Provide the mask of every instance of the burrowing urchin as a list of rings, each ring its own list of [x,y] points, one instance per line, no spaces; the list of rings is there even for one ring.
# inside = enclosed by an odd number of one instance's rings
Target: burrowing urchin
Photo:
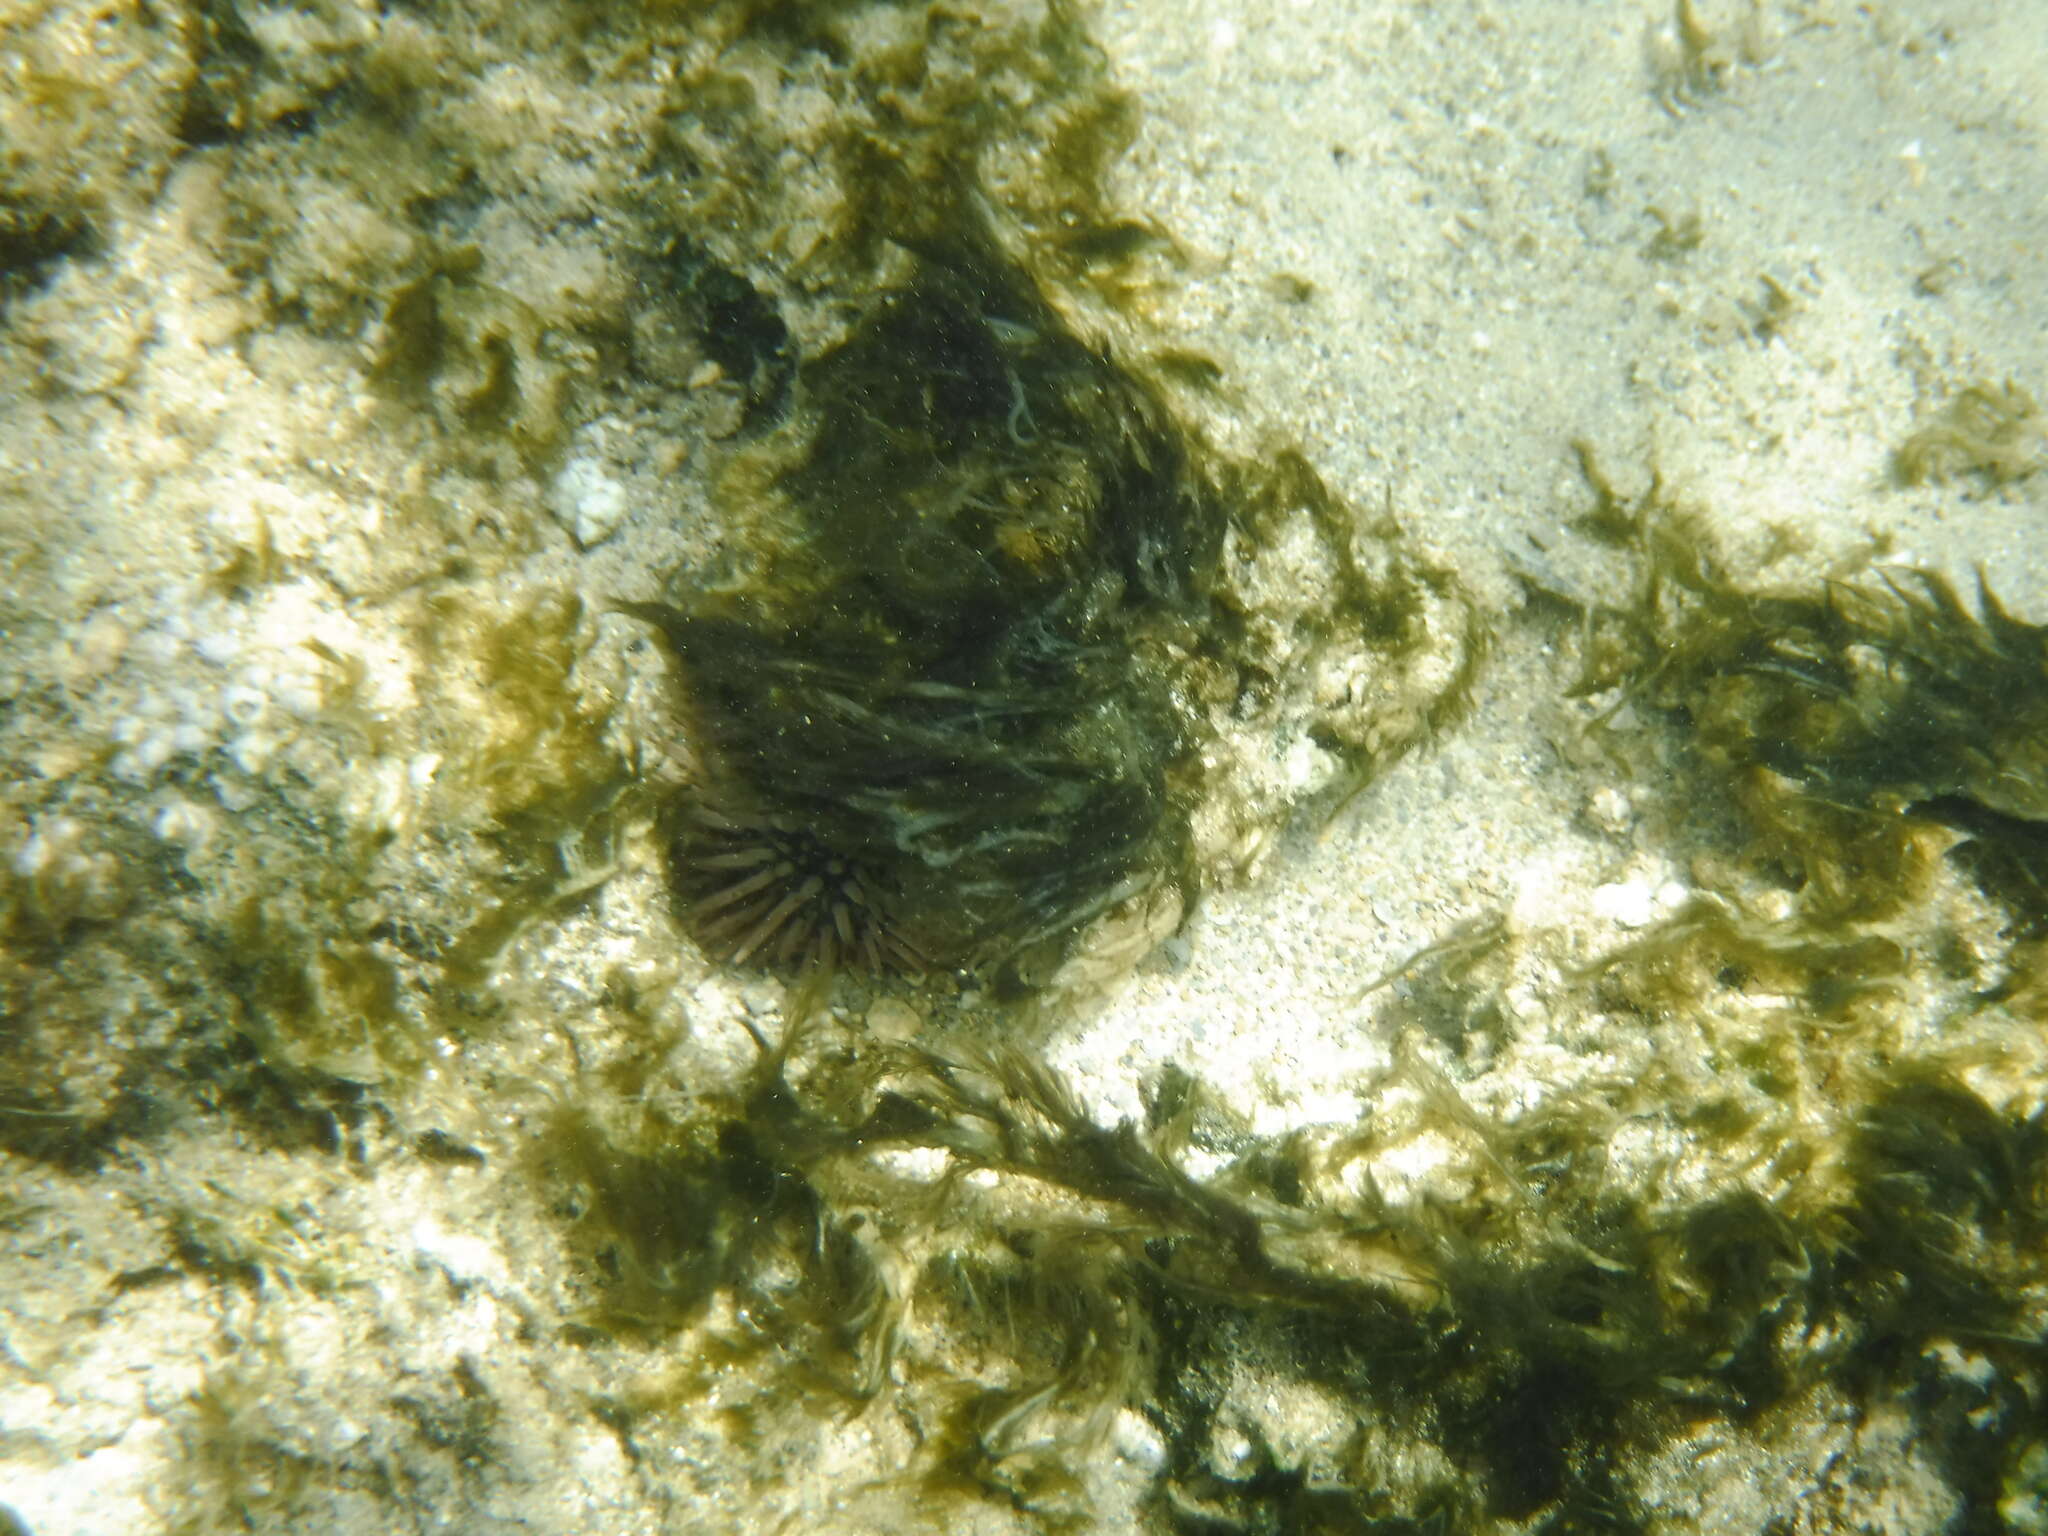
[[[916,978],[927,970],[927,960],[898,927],[895,898],[877,873],[828,846],[813,832],[791,818],[741,808],[698,791],[683,798],[675,812],[670,843],[672,875],[685,922],[706,954],[728,965],[829,973],[852,964],[875,974],[893,972]]]
[[[799,359],[789,415],[730,448],[715,493],[732,564],[677,571],[662,601],[622,605],[658,631],[675,662],[701,794],[674,817],[679,906],[707,953],[728,963],[973,970],[1008,988],[1049,973],[1079,929],[1181,864],[1196,732],[1169,675],[1173,659],[1202,651],[1227,510],[1201,455],[1160,394],[1064,329],[1031,280],[996,250],[965,247],[909,259],[902,279],[870,295],[849,334]]]
[[[750,832],[680,820],[679,899],[708,954],[742,962],[865,957],[859,916],[879,893],[894,903],[888,924],[942,969],[974,972],[1003,997],[1035,992],[1057,973],[1078,935],[1140,893],[1173,888],[1185,913],[1227,837],[1198,838],[1194,811],[1211,803],[1237,754],[1207,750],[1221,724],[1252,739],[1280,722],[1282,675],[1313,642],[1270,647],[1252,610],[1291,578],[1245,579],[1257,549],[1284,539],[1333,562],[1330,580],[1303,569],[1328,602],[1289,600],[1288,634],[1329,625],[1331,644],[1382,665],[1415,651],[1441,656],[1423,612],[1456,609],[1449,577],[1426,579],[1397,566],[1369,575],[1348,512],[1294,456],[1255,466],[1217,455],[1158,377],[1130,372],[1067,326],[1036,286],[991,240],[905,255],[902,277],[870,295],[850,331],[798,359],[787,416],[726,448],[714,488],[722,552],[668,577],[663,601],[621,605],[657,631],[676,665],[682,716],[709,804]],[[1346,682],[1342,708],[1302,699],[1328,729],[1317,750],[1383,762],[1462,695],[1450,677],[1424,703],[1361,703],[1376,690]]]

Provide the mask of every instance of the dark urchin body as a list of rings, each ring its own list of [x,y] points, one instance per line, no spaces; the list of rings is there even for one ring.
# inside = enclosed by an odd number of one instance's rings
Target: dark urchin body
[[[630,609],[659,626],[681,667],[710,805],[746,804],[750,840],[695,822],[677,861],[683,899],[708,947],[742,964],[836,946],[843,960],[866,960],[853,898],[886,890],[896,907],[874,950],[888,961],[887,930],[911,935],[936,964],[1042,975],[1075,929],[1180,861],[1186,818],[1170,784],[1189,738],[1167,660],[1200,648],[1225,513],[1198,454],[1157,395],[1067,332],[1024,275],[987,252],[924,258],[908,282],[874,297],[864,322],[840,345],[800,364],[793,417],[735,455],[722,484],[735,537],[758,540],[756,574],[743,586],[685,588],[676,603]]]
[[[686,922],[705,951],[728,964],[831,971],[853,963],[872,973],[897,972],[916,977],[926,969],[923,955],[896,927],[893,899],[874,872],[833,849],[802,825],[770,814],[747,812],[693,795],[678,809],[670,845],[672,872]]]

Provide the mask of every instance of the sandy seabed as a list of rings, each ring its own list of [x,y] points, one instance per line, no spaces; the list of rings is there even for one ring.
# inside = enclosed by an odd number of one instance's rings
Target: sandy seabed
[[[1181,1319],[1129,1276],[1155,1243],[1203,1241],[1194,1195],[1134,1202],[1045,1153],[898,1145],[812,1170],[798,1228],[853,1232],[892,1338],[803,1373],[872,1323],[775,1311],[816,1253],[769,1244],[744,1280],[715,1267],[792,1208],[746,1208],[714,1237],[670,1240],[745,1182],[692,1135],[744,1097],[792,989],[709,961],[676,920],[654,801],[694,768],[669,659],[616,604],[747,569],[716,475],[760,394],[659,290],[673,226],[782,303],[795,352],[843,335],[850,282],[829,131],[854,110],[898,154],[941,72],[885,74],[906,46],[949,61],[1052,33],[1039,6],[136,5],[11,0],[0,18],[0,1527],[48,1536],[229,1530],[1535,1530],[1602,1502],[1615,1528],[1663,1532],[2048,1531],[2039,1190],[2023,1131],[2048,1094],[2026,925],[1947,866],[1822,961],[1780,946],[1694,1009],[1669,969],[1605,985],[1599,960],[1667,938],[1749,876],[1740,810],[1664,710],[1617,684],[1579,697],[1592,610],[1631,603],[1641,563],[1573,527],[1601,502],[1696,520],[1746,584],[1783,591],[1926,569],[2048,624],[2048,153],[2048,13],[2032,3],[1155,3],[1082,7],[1088,81],[990,70],[989,198],[1031,228],[1051,143],[1029,125],[1121,91],[1135,113],[1100,190],[1160,236],[1118,310],[1061,309],[1106,352],[1213,362],[1199,428],[1241,463],[1295,447],[1392,558],[1445,575],[1485,654],[1463,707],[1422,721],[1461,660],[1437,634],[1411,671],[1304,641],[1328,553],[1313,542],[1249,555],[1233,600],[1316,680],[1220,734],[1200,903],[1139,893],[1080,939],[1079,961],[1016,1016],[973,975],[922,991],[845,979],[820,1013],[820,1060],[974,1052],[1013,1027],[1095,1124],[1146,1126],[1183,1176],[1266,1221],[1272,1292],[1166,1390]],[[1889,1070],[1938,1070],[1989,1107],[2023,1215],[1956,1226],[1956,1245],[2011,1243],[2015,1344],[1929,1324],[1875,1368],[1841,1321],[1764,1284],[1792,1371],[1766,1412],[1681,1392],[1640,1432],[1560,1388],[1550,1474],[1503,1472],[1499,1417],[1552,1411],[1529,1370],[1496,1416],[1491,1365],[1453,1387],[1320,1379],[1287,1353],[1312,1285],[1352,1286],[1427,1320],[1447,1279],[1399,1223],[1424,1219],[1516,1274],[1515,1233],[1588,1246],[1543,1204],[1574,1177],[1496,1126],[1598,1122],[1603,1188],[1675,1230],[1734,1187],[1825,1230]],[[1054,1301],[1042,1275],[990,1300],[1037,1233],[1107,1295]],[[1822,1007],[1799,982],[1883,952],[1881,996]],[[1316,710],[1402,718],[1364,776]],[[958,1186],[978,1205],[912,1216],[902,1190]],[[1495,1254],[1458,1224],[1509,1208]],[[1798,925],[1793,896],[1753,891],[1762,919]],[[1291,1208],[1261,1156],[1309,1180]]]

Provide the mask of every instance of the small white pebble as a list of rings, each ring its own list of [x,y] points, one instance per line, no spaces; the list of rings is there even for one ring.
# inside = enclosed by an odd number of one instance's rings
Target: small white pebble
[[[136,654],[147,662],[159,665],[164,665],[176,660],[184,649],[184,641],[166,628],[157,628],[149,631],[139,638],[135,645]]]
[[[148,735],[132,749],[131,755],[143,775],[153,775],[167,765],[176,754],[178,749],[175,730],[160,730]]]
[[[80,686],[101,677],[117,664],[127,649],[129,638],[126,626],[110,613],[102,612],[86,622],[73,640],[66,670],[66,680],[72,687]]]
[[[509,1283],[509,1274],[504,1257],[490,1242],[471,1234],[450,1231],[428,1217],[415,1222],[411,1235],[416,1251],[424,1258],[441,1266],[458,1279],[501,1285]]]
[[[1922,142],[1916,139],[1908,143],[1899,153],[1898,157],[1905,169],[1909,184],[1916,189],[1924,184],[1926,176],[1926,163]]]
[[[884,1171],[899,1177],[925,1183],[935,1182],[944,1175],[952,1161],[951,1154],[941,1147],[898,1147],[880,1149],[870,1154],[871,1161]]]
[[[74,861],[82,858],[86,835],[86,825],[70,817],[57,816],[37,824],[14,860],[14,872],[25,878],[32,878],[47,871],[63,861]]]
[[[358,764],[358,775],[349,798],[351,819],[377,834],[394,835],[403,831],[410,819],[409,774],[405,765],[394,759],[380,759],[368,766]]]
[[[273,758],[280,744],[275,736],[263,731],[249,731],[229,742],[227,750],[230,757],[243,772],[252,775],[260,774]]]
[[[595,458],[582,457],[570,460],[557,475],[546,499],[550,511],[572,536],[579,547],[588,549],[604,541],[618,528],[628,510],[625,489]]]
[[[48,865],[54,855],[45,834],[38,832],[30,836],[14,854],[10,867],[16,876],[23,879],[32,879]]]
[[[270,701],[266,693],[243,682],[238,682],[224,690],[221,697],[222,711],[232,725],[244,729],[252,727],[261,721],[268,709]]]
[[[1116,1455],[1147,1473],[1155,1473],[1165,1467],[1167,1456],[1165,1445],[1155,1428],[1142,1416],[1129,1408],[1119,1409],[1112,1421],[1110,1440]]]
[[[272,697],[284,710],[301,719],[309,719],[318,715],[325,707],[324,693],[316,680],[310,677],[295,677],[279,681],[272,691]]]
[[[258,792],[254,787],[236,781],[215,779],[216,797],[224,808],[232,813],[239,814],[246,811],[254,805],[260,797]]]
[[[1628,832],[1634,822],[1635,812],[1629,796],[1622,790],[1613,786],[1602,786],[1592,792],[1585,805],[1584,814],[1586,822],[1597,830],[1612,836],[1620,836]]]
[[[1233,1469],[1249,1465],[1256,1457],[1256,1447],[1242,1432],[1233,1428],[1217,1431],[1213,1441],[1213,1458],[1227,1477]]]
[[[1591,904],[1597,916],[1626,928],[1646,927],[1656,916],[1657,893],[1646,881],[1632,880],[1603,885],[1595,888],[1591,896]]]
[[[227,631],[213,631],[198,636],[193,643],[194,650],[204,660],[218,666],[229,666],[241,655],[242,643],[239,637]]]
[[[210,841],[216,826],[216,818],[210,810],[192,802],[180,799],[168,802],[158,810],[153,822],[153,830],[162,841],[180,844],[191,850],[201,849]]]
[[[922,1027],[922,1020],[917,1010],[909,1004],[897,999],[883,999],[872,1005],[867,1012],[866,1021],[869,1032],[878,1039],[899,1043],[913,1039]]]

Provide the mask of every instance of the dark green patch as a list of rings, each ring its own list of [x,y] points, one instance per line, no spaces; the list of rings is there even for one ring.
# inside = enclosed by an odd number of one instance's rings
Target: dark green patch
[[[67,258],[76,259],[91,255],[98,245],[98,234],[81,209],[76,206],[53,208],[0,194],[0,311],[11,300],[47,282],[56,263]]]
[[[503,1411],[470,1358],[464,1355],[443,1379],[422,1384],[421,1390],[395,1395],[388,1405],[408,1421],[425,1444],[449,1456],[461,1472],[474,1473],[490,1465],[501,1456],[496,1429]]]
[[[248,1035],[237,1031],[216,1042],[195,1046],[184,1065],[193,1098],[206,1109],[231,1114],[264,1144],[282,1151],[315,1150],[332,1154],[351,1153],[358,1162],[363,1159],[362,1133],[375,1112],[363,1085],[316,1069],[292,1065],[284,1048],[266,1051]]]
[[[745,399],[744,426],[755,427],[774,421],[788,409],[796,365],[789,331],[772,302],[745,278],[719,265],[700,245],[680,236],[667,254],[662,275],[669,293],[687,312],[709,359],[742,388]]]
[[[1294,453],[1238,464],[1213,450],[1192,414],[1214,397],[1222,368],[1197,350],[1108,344],[1145,333],[1146,300],[1181,257],[1168,235],[1105,196],[1105,172],[1135,132],[1135,115],[1071,6],[961,12],[944,6],[810,8],[798,33],[783,10],[720,10],[727,48],[680,89],[644,198],[652,278],[643,316],[650,366],[688,375],[665,344],[678,317],[745,400],[742,428],[710,464],[722,546],[673,574],[666,602],[632,610],[660,627],[679,663],[702,774],[692,800],[788,854],[761,866],[686,813],[674,843],[681,908],[709,953],[794,968],[863,948],[860,916],[872,894],[907,948],[941,966],[983,969],[1007,992],[1043,982],[1080,926],[1147,888],[1171,880],[1186,908],[1208,874],[1190,848],[1191,812],[1206,790],[1201,749],[1220,726],[1277,715],[1300,692],[1312,644],[1368,651],[1356,700],[1313,703],[1315,741],[1364,777],[1463,706],[1480,647],[1471,629],[1452,685],[1403,664],[1456,645],[1452,579],[1394,554],[1398,529],[1363,526]],[[1232,577],[1308,519],[1336,589],[1262,654]],[[797,77],[810,81],[796,138],[777,97]],[[785,202],[769,195],[795,165],[814,169]],[[784,871],[737,894],[726,874]],[[1244,534],[1236,566],[1224,560],[1232,528]]]
[[[439,1129],[430,1129],[415,1136],[412,1144],[415,1154],[428,1161],[447,1166],[483,1167],[488,1160],[485,1153]]]
[[[1547,1198],[1517,1215],[1403,1206],[1331,1186],[1308,1143],[1258,1143],[1210,1182],[1189,1179],[1173,1161],[1170,1116],[1151,1131],[1092,1124],[1060,1080],[1016,1052],[952,1058],[910,1048],[817,1058],[769,1056],[745,1100],[699,1124],[650,1127],[622,1145],[581,1121],[564,1129],[576,1202],[565,1214],[615,1328],[671,1328],[701,1319],[713,1295],[729,1290],[772,1339],[784,1369],[858,1397],[888,1369],[910,1386],[956,1371],[943,1429],[913,1471],[932,1496],[969,1489],[1061,1524],[1077,1518],[1071,1477],[1110,1407],[1136,1408],[1167,1437],[1168,1464],[1155,1498],[1170,1528],[1183,1531],[1483,1529],[1504,1520],[1551,1531],[1647,1529],[1629,1487],[1636,1464],[1707,1415],[1744,1423],[1822,1381],[1871,1399],[1911,1388],[1945,1340],[1982,1356],[1976,1392],[2019,1402],[2043,1361],[2024,1298],[2048,1227],[2048,1138],[2041,1119],[2002,1116],[1954,1080],[1908,1072],[1884,1084],[1858,1120],[1837,1198],[1798,1215],[1743,1189],[1674,1210],[1653,1207],[1603,1174],[1597,1129],[1556,1115],[1487,1129],[1498,1158]],[[1236,1384],[1247,1361],[1262,1381],[1310,1383],[1359,1414],[1361,1445],[1351,1460],[1305,1464],[1255,1440],[1248,1460],[1215,1461],[1218,1429],[1247,1421]],[[1961,1415],[1942,1439],[1963,1489],[1989,1489],[2012,1431]],[[934,1185],[881,1174],[873,1152],[943,1148],[954,1172]],[[1327,1259],[1362,1241],[1402,1255],[1424,1287]],[[899,1329],[906,1316],[974,1346],[939,1365]],[[1459,1472],[1455,1489],[1408,1454],[1383,1466],[1365,1445],[1429,1446]],[[906,1289],[882,1279],[881,1253],[923,1256]],[[992,1175],[1014,1197],[986,1204],[959,1175]],[[1274,1163],[1294,1164],[1295,1201],[1270,1198]]]
[[[1756,860],[1799,892],[1808,916],[1849,923],[1894,909],[1918,889],[1949,832],[1963,834],[1954,860],[2029,927],[2048,921],[2048,628],[2014,618],[1980,580],[1973,605],[1933,572],[1897,568],[1801,590],[1750,586],[1732,577],[1700,525],[1673,507],[1657,481],[1638,499],[1617,494],[1582,447],[1580,460],[1599,497],[1581,528],[1638,556],[1640,584],[1631,603],[1588,609],[1584,624],[1582,692],[1621,686],[1629,697],[1676,711],[1709,761],[1726,774],[1757,833]]]
[[[818,844],[896,895],[910,942],[955,964],[1000,959],[1064,935],[1167,863],[1180,833],[1167,782],[1186,737],[1161,663],[1168,643],[1193,644],[1226,513],[1162,401],[1074,339],[1021,273],[985,253],[920,257],[906,281],[878,296],[849,340],[799,368],[804,415],[732,469],[756,500],[737,519],[788,524],[759,584],[638,611],[657,622],[683,666],[715,800],[796,823]]]

